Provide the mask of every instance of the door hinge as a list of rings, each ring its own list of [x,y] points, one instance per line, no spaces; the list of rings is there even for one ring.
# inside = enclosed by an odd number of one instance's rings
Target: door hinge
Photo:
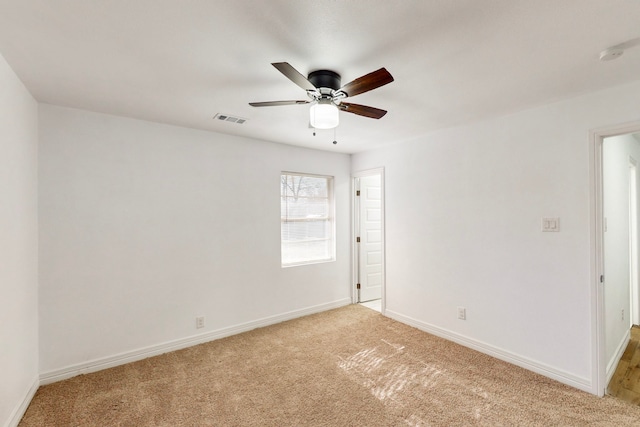
[[[357,282],[356,287],[359,291],[361,289],[361,285],[362,284],[358,283]]]
[[[360,196],[360,190],[357,190],[356,192],[356,196]]]
[[[600,283],[604,283],[604,275],[601,275],[600,278]]]
[[[356,240],[357,243],[360,243],[360,237],[357,237]]]

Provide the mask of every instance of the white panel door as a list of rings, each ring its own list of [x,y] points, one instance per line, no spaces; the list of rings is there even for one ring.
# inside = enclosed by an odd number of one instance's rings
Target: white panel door
[[[359,258],[360,302],[380,299],[382,294],[382,221],[382,196],[381,175],[373,175],[359,178],[360,195],[359,200],[359,235],[360,239]]]

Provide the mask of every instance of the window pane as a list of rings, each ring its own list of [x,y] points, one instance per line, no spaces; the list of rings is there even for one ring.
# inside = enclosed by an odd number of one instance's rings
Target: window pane
[[[294,174],[281,174],[281,221],[282,265],[288,265],[333,260],[333,237],[332,199],[331,190],[332,177],[309,176]]]

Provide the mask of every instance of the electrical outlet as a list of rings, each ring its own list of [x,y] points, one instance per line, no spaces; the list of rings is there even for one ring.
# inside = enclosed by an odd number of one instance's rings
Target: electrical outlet
[[[196,317],[196,328],[204,328],[205,324],[205,317],[201,316],[202,317]]]
[[[542,231],[545,232],[558,232],[559,230],[559,218],[542,218]]]
[[[466,308],[464,307],[457,307],[458,313],[458,319],[462,320],[466,320]]]

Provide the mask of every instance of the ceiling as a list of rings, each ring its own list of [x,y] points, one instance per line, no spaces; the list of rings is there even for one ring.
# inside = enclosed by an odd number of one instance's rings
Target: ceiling
[[[603,49],[640,38],[640,0],[405,0],[268,0],[116,0],[102,1],[0,0],[0,52],[39,102],[332,151],[353,153],[417,137],[444,128],[510,113],[530,107],[640,79],[640,47],[631,48],[615,61],[599,62],[599,54]],[[305,92],[270,65],[274,62],[288,62],[303,74],[319,69],[329,69],[342,74],[343,84],[384,66],[395,77],[395,82],[348,100],[390,111],[384,118],[376,120],[342,112],[334,141],[334,130],[318,131],[315,137],[308,125],[308,105],[255,108],[247,104],[253,101],[306,99]],[[243,125],[212,119],[216,112],[248,119]]]

